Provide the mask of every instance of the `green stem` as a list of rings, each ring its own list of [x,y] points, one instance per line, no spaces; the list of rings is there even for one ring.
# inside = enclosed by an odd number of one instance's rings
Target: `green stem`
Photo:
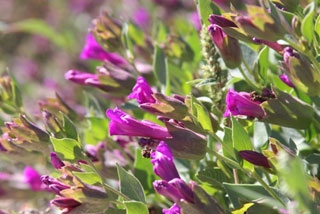
[[[86,160],[88,163],[93,169],[97,175],[99,175],[101,183],[103,183],[104,189],[107,190],[108,190],[123,198],[125,200],[131,200],[128,197],[116,189],[109,185],[104,183],[102,177],[98,171],[97,170],[95,166],[88,157],[87,159],[86,157]]]
[[[104,183],[103,186],[104,184],[104,188],[116,194],[121,197],[125,200],[129,201],[131,199],[129,198],[125,195],[119,191],[112,187]]]
[[[246,82],[253,88],[258,91],[259,91],[259,89],[247,76],[241,66],[239,66],[239,70]]]
[[[285,205],[275,192],[268,186],[258,174],[254,171],[250,171],[241,167],[238,163],[232,160],[221,155],[215,151],[211,150],[209,150],[209,152],[216,156],[219,160],[223,161],[231,166],[236,169],[238,169],[242,171],[246,174],[250,175],[257,180],[272,197],[277,200],[285,207]]]
[[[250,67],[244,58],[243,57],[242,61],[246,69],[254,78],[258,78],[256,74],[255,72],[254,74],[254,72]]]

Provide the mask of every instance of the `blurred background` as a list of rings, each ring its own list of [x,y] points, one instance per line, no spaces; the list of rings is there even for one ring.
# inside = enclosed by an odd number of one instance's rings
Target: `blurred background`
[[[175,34],[186,36],[185,32],[191,32],[191,38],[195,41],[193,49],[199,51],[196,56],[200,62],[200,46],[198,38],[199,22],[193,0],[180,1],[176,0],[152,0],[49,0],[0,0],[0,72],[2,76],[9,69],[16,78],[22,91],[25,112],[37,121],[42,117],[37,103],[49,97],[55,97],[55,91],[73,108],[79,112],[86,112],[81,102],[83,102],[83,89],[93,92],[98,99],[105,99],[104,94],[96,89],[88,87],[82,87],[65,80],[64,75],[69,69],[76,69],[86,72],[95,72],[95,67],[102,62],[91,60],[81,60],[79,57],[85,43],[86,36],[94,18],[100,15],[102,11],[106,11],[113,17],[126,22],[130,20],[147,34],[152,35],[156,23],[163,22],[172,27],[171,31]],[[41,213],[52,212],[47,209],[49,200],[52,199],[52,195],[45,193],[32,191],[24,181],[23,169],[26,164],[36,165],[41,174],[50,173],[46,166],[48,162],[43,157],[35,159],[31,156],[29,162],[12,164],[7,161],[0,161],[0,210],[9,211],[13,213],[36,213],[33,208],[39,209]],[[1,127],[5,126],[3,122],[12,120],[9,116],[0,112]],[[183,68],[191,74],[187,77],[192,79],[190,66]],[[192,86],[186,86],[183,92],[190,92]],[[30,202],[36,198],[36,202]]]

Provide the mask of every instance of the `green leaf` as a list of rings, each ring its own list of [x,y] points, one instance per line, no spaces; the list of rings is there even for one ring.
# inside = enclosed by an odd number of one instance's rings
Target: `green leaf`
[[[266,46],[259,52],[258,57],[258,71],[261,78],[265,81],[267,80],[267,71],[269,67],[269,48],[270,47]]]
[[[99,142],[103,140],[107,137],[108,133],[108,122],[106,118],[92,117],[87,117],[86,119],[89,126],[88,129],[85,130],[85,142],[96,145]]]
[[[209,131],[209,132],[213,132],[213,130],[210,117],[208,112],[207,111],[204,106],[198,103],[194,103],[195,106],[197,111],[197,118],[203,129]]]
[[[311,164],[320,164],[320,154],[318,153],[313,154],[309,155],[306,159],[307,162]]]
[[[282,126],[289,127],[297,129],[305,129],[309,127],[313,119],[315,113],[313,107],[306,103],[302,101],[296,97],[286,93],[276,88],[272,88],[276,95],[276,99],[271,99],[261,104],[262,108],[266,111],[267,117],[261,120],[261,121]]]
[[[313,39],[314,29],[313,19],[314,17],[314,10],[310,10],[309,12],[304,18],[301,25],[301,31],[302,35],[306,38],[310,45]]]
[[[232,130],[230,128],[226,127],[224,129],[224,135],[222,143],[223,148],[223,152],[224,156],[235,159],[237,159],[237,155],[236,155],[233,147]]]
[[[122,42],[126,50],[126,54],[128,58],[128,59],[132,59],[134,58],[133,51],[133,45],[131,39],[130,40],[128,33],[129,35],[129,28],[128,23],[124,23],[123,25],[122,32]]]
[[[140,202],[134,201],[124,202],[127,212],[126,214],[149,214],[149,211],[146,205]]]
[[[244,150],[252,150],[252,146],[251,141],[249,136],[245,130],[239,122],[231,115],[232,121],[232,137],[233,145],[234,149],[238,152]],[[253,170],[254,168],[253,164],[252,164],[245,160],[243,160],[243,167],[246,168]],[[239,160],[242,160],[241,159],[238,154],[239,153],[236,153],[238,161]]]
[[[259,122],[255,121],[254,124],[254,132],[253,141],[255,148],[259,148],[264,145],[269,138],[271,131],[270,127],[267,123]]]
[[[85,91],[83,92],[84,96],[85,106],[87,110],[87,115],[94,116],[104,117],[105,115],[101,108],[101,107],[97,99],[91,94]]]
[[[272,197],[261,185],[249,184],[239,184],[223,183],[224,187],[234,207],[237,209],[241,208],[243,204],[250,202],[257,201],[260,203],[270,207],[274,207],[283,208],[283,205],[278,201],[273,198]],[[280,199],[286,203],[289,200],[284,196],[276,189],[274,188],[270,188],[273,189]]]
[[[210,23],[208,19],[211,14],[215,14],[220,15],[220,9],[214,4],[213,4],[211,0],[198,0],[198,11],[199,11],[202,24],[204,24],[209,27]]]
[[[233,146],[237,151],[246,150],[252,150],[252,146],[251,141],[249,136],[245,130],[239,122],[231,115],[232,123],[232,134]]]
[[[12,72],[8,69],[7,70],[7,71],[11,79],[12,83],[12,90],[13,98],[14,102],[17,107],[22,107],[23,105],[23,100],[21,90],[17,81],[15,77]]]
[[[257,57],[257,53],[249,46],[246,43],[240,42],[240,46],[242,53],[244,59],[250,67],[252,70],[255,61]]]
[[[196,214],[206,214],[210,213],[219,214],[225,214],[225,212],[216,200],[198,185],[194,185],[193,189],[194,195],[194,203],[189,203],[185,201],[181,201],[177,203],[181,209],[181,214],[191,214],[189,213]]]
[[[79,141],[80,138],[76,128],[72,121],[70,120],[68,116],[61,112],[59,113],[62,115],[63,121],[63,129],[67,137],[67,138],[71,138],[77,141]]]
[[[151,192],[154,192],[154,189],[152,183],[155,179],[156,181],[156,177],[153,171],[153,166],[149,159],[143,157],[141,153],[141,149],[137,149],[135,155],[134,171],[134,175],[141,183],[146,193],[147,194]]]
[[[93,172],[73,172],[73,174],[77,177],[83,182],[90,185],[94,185],[101,184],[103,183],[100,177],[100,176]]]
[[[231,179],[225,175],[221,169],[217,167],[213,168],[206,168],[199,171],[196,176],[200,181],[209,183],[211,185],[216,188],[223,189],[223,187],[222,183],[225,182],[231,181]]]
[[[318,35],[320,38],[320,16],[319,14],[316,20],[315,27],[315,31]]]
[[[126,214],[126,210],[124,209],[118,209],[110,207],[109,207],[106,213],[107,214]]]
[[[158,45],[155,46],[154,58],[154,62],[153,64],[155,75],[160,83],[162,93],[164,93],[169,96],[170,94],[170,83],[168,69],[167,60],[164,52]]]
[[[131,23],[129,23],[128,28],[128,34],[131,39],[138,45],[143,46],[145,45],[145,39],[144,32],[139,28],[135,25]]]
[[[133,200],[140,201],[144,203],[146,202],[145,200],[145,196],[143,188],[139,180],[131,174],[126,171],[120,166],[117,163],[118,178],[119,176],[120,182],[120,191],[129,198]]]
[[[79,144],[76,140],[69,138],[58,139],[51,137],[50,138],[50,139],[53,145],[55,151],[59,157],[60,158],[63,160],[69,161],[75,163],[73,162],[77,162],[79,160],[86,160],[86,158],[82,152],[81,148]]]

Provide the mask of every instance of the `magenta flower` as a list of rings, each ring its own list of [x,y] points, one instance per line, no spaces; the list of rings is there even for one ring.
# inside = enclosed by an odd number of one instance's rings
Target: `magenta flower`
[[[137,79],[136,83],[132,90],[132,93],[127,97],[130,99],[137,99],[137,101],[139,104],[148,103],[155,103],[156,101],[153,97],[152,95],[153,93],[151,88],[144,78],[140,76]]]
[[[80,56],[81,59],[92,59],[96,60],[107,61],[115,65],[126,65],[128,64],[126,60],[120,56],[114,53],[111,53],[104,50],[97,42],[94,37],[90,32],[87,36],[85,45]]]
[[[153,186],[157,193],[162,195],[166,197],[171,199],[171,200],[175,202],[179,202],[183,197],[181,193],[180,193],[178,189],[177,189],[172,185],[168,182],[164,180],[157,180],[153,182]]]
[[[78,84],[84,85],[88,85],[88,80],[96,80],[98,79],[96,74],[89,73],[83,72],[76,70],[70,70],[66,73],[65,74],[65,79],[68,80],[69,80]]]
[[[161,211],[165,214],[181,214],[181,211],[179,206],[175,203],[174,203],[172,207],[169,208],[169,210],[165,209],[164,209]]]
[[[39,173],[31,167],[30,166],[26,166],[24,170],[24,179],[25,183],[29,184],[30,188],[34,191],[42,191],[43,189],[42,182]]]
[[[271,167],[267,158],[262,154],[254,151],[246,150],[242,150],[244,151],[239,151],[239,155],[244,159],[253,164],[257,166],[262,166],[267,168],[271,168]]]
[[[286,74],[283,74],[278,77],[284,82],[284,83],[290,87],[295,88],[295,85],[294,85]]]
[[[54,194],[60,195],[60,191],[65,190],[63,189],[68,189],[71,187],[66,185],[65,185],[61,183],[55,179],[49,176],[45,175],[46,176],[41,176],[41,178],[40,178],[43,184],[44,184],[48,187],[46,189],[51,192],[56,193]]]
[[[52,166],[57,169],[61,169],[64,165],[65,167],[65,165],[59,158],[56,154],[55,152],[51,152],[50,154]]]
[[[193,193],[191,189],[183,180],[179,178],[176,178],[168,182],[164,180],[157,180],[153,182],[153,186],[157,193],[169,198],[176,203],[183,199],[191,203],[193,203]]]
[[[155,152],[152,153],[151,156],[152,159],[151,162],[154,166],[153,169],[155,174],[159,176],[161,178],[166,181],[169,181],[175,178],[180,178],[180,177],[173,161],[173,155],[168,145],[163,141],[161,141],[157,147]]]
[[[213,24],[208,27],[208,30],[210,34],[213,41],[219,50],[222,57],[227,67],[231,68],[235,68],[239,66],[241,64],[242,54],[239,43],[238,42],[235,38],[231,37],[224,33],[221,27],[216,24]]]
[[[179,178],[174,178],[173,180],[169,181],[169,184],[173,186],[177,189],[178,189],[181,194],[184,197],[182,198],[188,202],[193,203],[194,203],[194,197],[192,189],[181,179]]]
[[[140,121],[136,120],[129,115],[117,108],[113,109],[115,110],[109,109],[108,109],[106,113],[107,115],[111,120],[109,124],[109,131],[110,135],[120,135],[131,136],[148,137],[160,140],[163,140],[168,138],[171,137],[167,129],[157,124],[150,121],[144,120]]]
[[[265,40],[261,40],[254,37],[253,40],[255,42],[259,44],[264,44],[268,46],[278,52],[282,51],[283,49],[281,45],[279,43],[275,42],[270,42]]]
[[[210,14],[209,21],[213,24],[215,24],[222,28],[227,27],[237,27],[235,28],[239,27],[232,21],[222,16],[213,14],[211,16]]]
[[[259,102],[250,100],[250,94],[246,92],[238,92],[232,89],[229,89],[226,99],[226,103],[227,105],[226,110],[223,116],[225,117],[229,117],[230,113],[235,116],[239,115],[243,115],[245,116],[262,118],[266,116],[266,114],[262,107],[261,107]]]

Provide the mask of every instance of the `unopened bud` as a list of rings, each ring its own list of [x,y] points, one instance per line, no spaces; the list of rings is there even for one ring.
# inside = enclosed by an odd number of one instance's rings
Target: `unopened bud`
[[[266,157],[260,153],[254,151],[246,150],[242,150],[244,151],[239,151],[239,155],[244,159],[253,164],[257,166],[262,166],[267,168],[271,168],[271,167],[267,158],[268,157]]]

